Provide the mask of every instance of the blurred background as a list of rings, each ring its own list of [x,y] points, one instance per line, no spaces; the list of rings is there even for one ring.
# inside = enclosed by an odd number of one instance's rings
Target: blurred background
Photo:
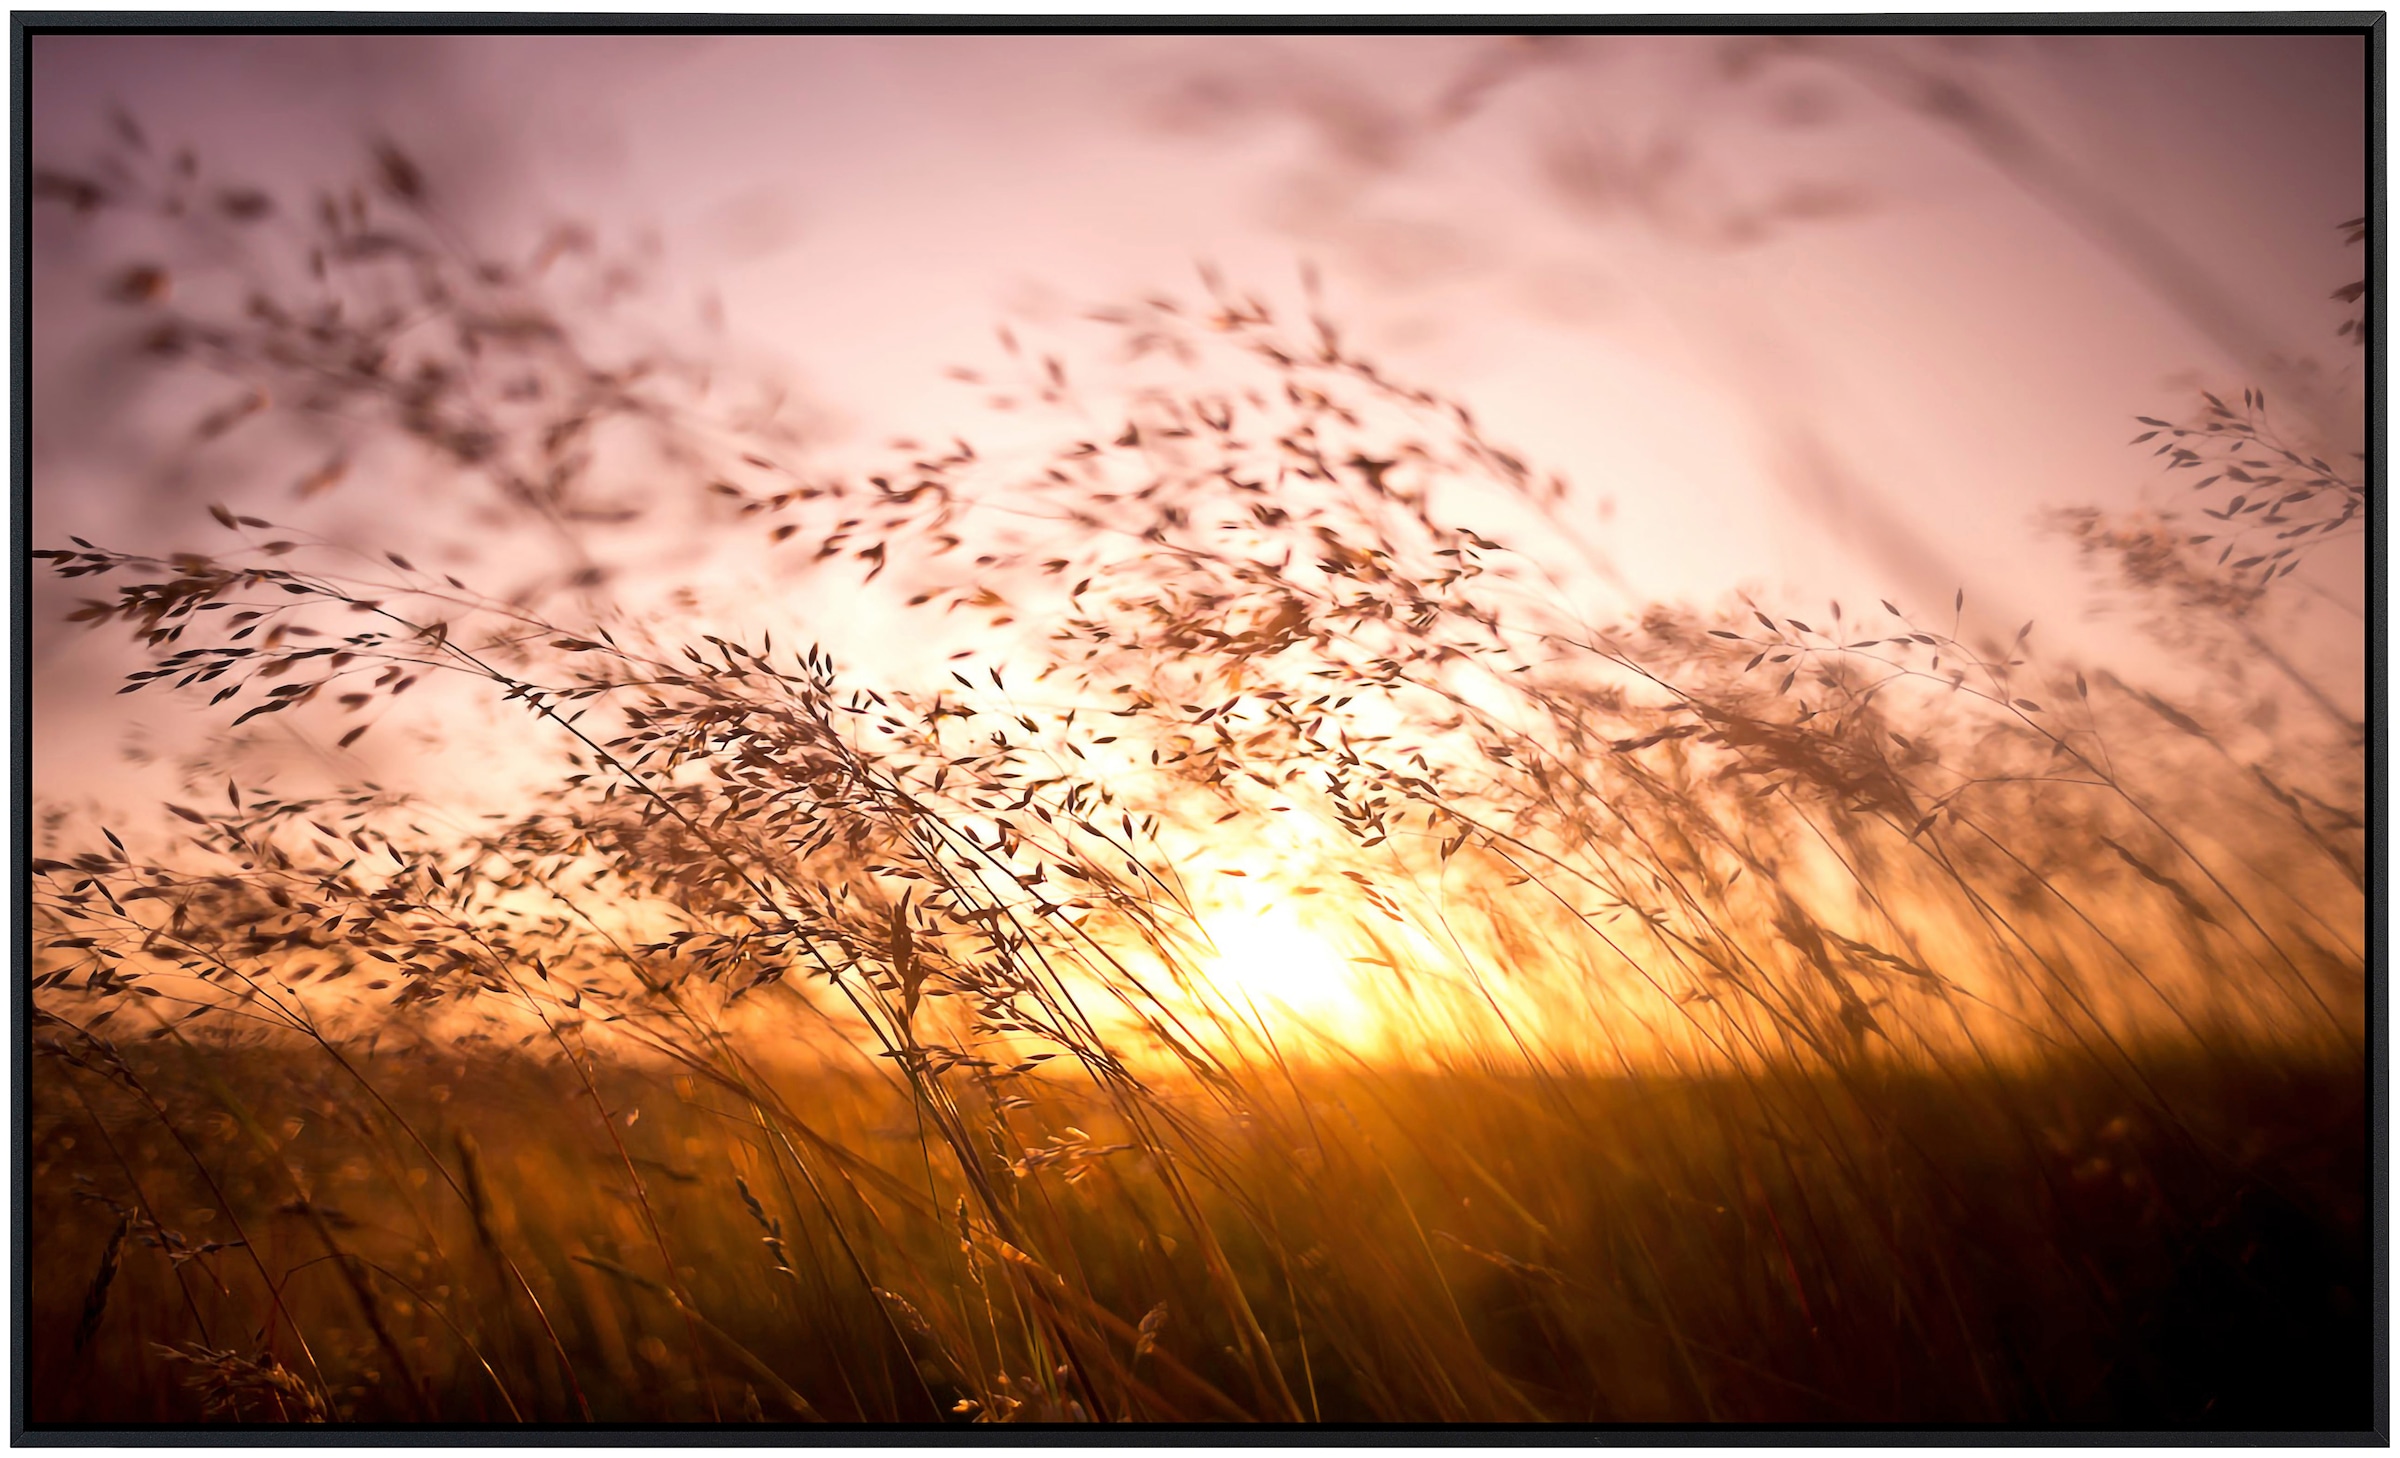
[[[771,384],[807,470],[863,470],[893,438],[1006,440],[1011,426],[945,369],[989,367],[1002,323],[1071,359],[1097,346],[1083,311],[1161,291],[1195,293],[1200,266],[1267,300],[1295,304],[1310,269],[1347,342],[1394,374],[1471,403],[1490,435],[1570,480],[1585,540],[1565,544],[1595,612],[1748,593],[1804,605],[1844,593],[1944,611],[1960,587],[2002,634],[2033,618],[2049,651],[2093,662],[2142,651],[2044,509],[2136,507],[2162,490],[2133,416],[2188,417],[2200,390],[2267,389],[2285,425],[2332,450],[2361,449],[2361,353],[2334,332],[2353,307],[2328,297],[2366,267],[2339,227],[2365,210],[2366,47],[2359,36],[1719,37],[1631,36],[39,36],[31,47],[34,162],[75,169],[137,132],[159,153],[188,146],[210,175],[297,196],[359,175],[378,140],[406,150],[460,248],[524,258],[573,222],[621,254],[611,325]],[[325,534],[424,544],[493,591],[522,553],[448,512],[420,462],[352,472],[341,490],[305,491],[307,423],[190,442],[230,385],[131,361],[142,320],[115,295],[126,258],[177,250],[146,223],[48,207],[33,230],[34,533],[154,551],[208,545],[212,502]],[[125,662],[59,619],[77,594],[39,582],[33,629],[36,766],[44,796],[91,801],[188,739],[167,699],[114,697]],[[845,652],[910,653],[873,604],[812,600],[766,553],[635,536],[617,564],[657,588],[781,606]],[[2361,581],[2355,557],[2311,567],[2321,668],[2363,693]],[[254,257],[175,258],[177,288],[253,265]]]

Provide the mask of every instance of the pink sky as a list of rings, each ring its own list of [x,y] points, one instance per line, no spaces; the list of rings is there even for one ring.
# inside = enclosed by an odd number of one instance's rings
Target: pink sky
[[[1471,402],[1495,433],[1578,483],[1593,548],[1641,594],[1713,602],[1740,587],[1806,604],[1837,594],[1932,605],[1960,585],[2000,623],[2040,617],[2052,645],[2104,656],[2124,629],[2082,625],[2083,576],[2033,521],[2044,506],[2132,504],[2155,480],[2129,417],[2182,414],[2195,383],[2227,391],[2257,380],[2337,434],[2356,432],[2359,362],[2326,295],[2364,266],[2335,226],[2365,209],[2365,42],[2356,36],[1992,38],[1977,56],[1888,41],[1728,79],[1722,38],[1598,37],[1533,55],[1495,37],[493,37],[453,39],[40,37],[32,50],[35,161],[69,163],[97,147],[112,102],[233,170],[276,183],[343,175],[372,131],[416,149],[484,243],[519,244],[562,215],[661,242],[662,318],[684,318],[704,291],[721,297],[737,355],[787,372],[834,423],[829,460],[897,434],[943,435],[980,424],[944,366],[990,362],[996,321],[1074,338],[1079,308],[1163,287],[1192,292],[1196,259],[1279,298],[1311,258],[1353,340],[1394,370]],[[146,485],[71,412],[36,432],[35,532],[159,546],[203,537],[205,500]],[[37,769],[63,783],[88,775],[129,711],[76,667],[72,639],[35,624]],[[1957,128],[1878,92],[1873,54],[1959,76],[2036,141],[2040,166],[2012,174]],[[96,387],[69,369],[99,311],[60,292],[36,308],[35,401]],[[2209,307],[2126,246],[2123,219],[2168,243]],[[36,230],[36,284],[73,275],[62,233]],[[1527,56],[1465,112],[1444,103]],[[1798,213],[1746,239],[1743,224],[1787,203]],[[299,520],[279,481],[253,503]],[[205,488],[243,510],[238,478]]]

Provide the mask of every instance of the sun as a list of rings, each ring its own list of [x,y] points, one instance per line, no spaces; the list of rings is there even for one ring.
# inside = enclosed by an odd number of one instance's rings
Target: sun
[[[1315,1032],[1353,1038],[1371,1021],[1356,971],[1339,949],[1282,907],[1231,909],[1209,917],[1206,926],[1216,951],[1203,960],[1202,969],[1220,993],[1238,1004],[1247,1003],[1260,1012],[1276,1012],[1285,1021],[1297,1021]]]

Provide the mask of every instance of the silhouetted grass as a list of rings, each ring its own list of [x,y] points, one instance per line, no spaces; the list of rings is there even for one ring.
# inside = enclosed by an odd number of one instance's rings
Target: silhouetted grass
[[[2081,1426],[2302,1428],[2367,1424],[2363,1088],[2354,1074],[2184,1060],[2154,1065],[2171,1124],[2102,1076],[1896,1073],[1869,1091],[1818,1078],[1777,1083],[1333,1070],[1304,1074],[1242,1115],[1202,1118],[1183,1142],[1099,1156],[1086,1178],[1017,1181],[1044,1257],[1018,1259],[986,1232],[960,1238],[955,1177],[925,1178],[924,1152],[885,1089],[803,1068],[766,1080],[815,1136],[842,1147],[822,1199],[789,1151],[721,1093],[659,1070],[610,1069],[602,1099],[641,1118],[622,1133],[633,1176],[595,1120],[558,1117],[583,1091],[554,1061],[429,1049],[371,1059],[395,1106],[363,1118],[356,1097],[268,1049],[169,1053],[136,1060],[213,1183],[133,1097],[87,1072],[44,1079],[34,1118],[35,1330],[70,1330],[117,1223],[137,1232],[93,1344],[37,1343],[30,1374],[43,1423],[302,1417],[198,1364],[160,1366],[164,1348],[243,1347],[273,1303],[246,1260],[176,1255],[240,1231],[282,1284],[290,1399],[353,1421],[607,1419],[962,1420],[959,1403],[1025,1402],[1015,1416],[1061,1418],[1089,1399],[1071,1377],[1029,1368],[1035,1322],[1055,1320],[1109,1419],[1201,1421],[1292,1415],[1253,1364],[1158,1166],[1205,1160],[1226,1182],[1197,1201],[1302,1415],[1340,1421],[2029,1421]],[[1120,1136],[1089,1094],[1044,1078],[1019,1116]],[[222,1112],[232,1101],[277,1131],[327,1230],[302,1214],[284,1171]],[[400,1358],[381,1349],[328,1255],[354,1260]],[[667,1294],[646,1200],[703,1330],[695,1347]],[[473,1168],[476,1201],[445,1188]]]
[[[233,551],[152,556],[78,542],[37,555],[107,590],[74,616],[131,629],[149,660],[130,682],[243,721],[343,722],[347,748],[421,682],[521,709],[556,773],[528,802],[454,831],[365,782],[313,793],[197,775],[165,835],[61,824],[35,864],[33,1421],[1698,1421],[2333,1428],[2368,1424],[2364,739],[2343,692],[2278,659],[2279,684],[2159,688],[2051,662],[1967,606],[1597,610],[1559,553],[1572,492],[1485,437],[1470,414],[1229,292],[1114,312],[1125,376],[1092,393],[1009,339],[1015,401],[1061,408],[1058,446],[986,459],[963,439],[859,480],[811,480],[665,386],[675,369],[597,364],[532,276],[449,252],[415,169],[387,151],[380,186],[321,210],[314,252],[339,264],[300,301],[158,320],[152,345],[366,411],[570,546],[569,596],[509,595],[220,510]],[[892,578],[922,621],[977,624],[938,685],[618,603],[582,547],[594,431],[654,430],[697,519],[814,557],[829,595]],[[2173,611],[2186,641],[2269,643],[2297,546],[2242,558],[2094,515],[2078,536]],[[2354,536],[2363,495],[2249,398],[2199,418],[2172,469],[2269,448],[2314,482],[2259,501],[2253,528],[2310,544]],[[1298,965],[1229,967],[1212,942],[1243,915],[1232,882],[1295,917],[1354,970],[1341,1013],[1260,1010]],[[148,205],[133,182],[52,182],[80,211]],[[121,298],[163,311],[165,274]]]

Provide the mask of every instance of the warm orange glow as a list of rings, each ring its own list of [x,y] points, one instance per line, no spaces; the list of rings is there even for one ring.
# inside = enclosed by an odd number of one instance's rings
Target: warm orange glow
[[[1272,905],[1258,908],[1231,908],[1208,919],[1207,930],[1216,950],[1202,962],[1202,970],[1225,1000],[1273,1022],[1277,1033],[1294,1024],[1312,1034],[1355,1046],[1373,1030],[1375,1019],[1356,970],[1334,943],[1307,925],[1287,907]]]

